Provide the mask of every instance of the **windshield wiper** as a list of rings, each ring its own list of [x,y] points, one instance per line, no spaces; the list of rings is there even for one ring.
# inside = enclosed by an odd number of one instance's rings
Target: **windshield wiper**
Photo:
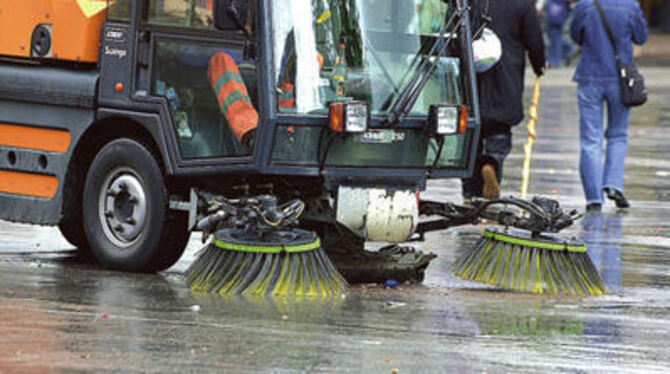
[[[408,83],[398,96],[398,98],[392,106],[386,119],[386,124],[392,126],[403,121],[416,102],[426,84],[433,72],[439,62],[439,58],[444,55],[447,48],[464,20],[465,9],[461,9],[455,11],[438,34],[438,36],[428,52],[423,58],[417,67],[414,74]],[[452,24],[456,18],[459,18],[453,28],[454,32],[450,32],[445,38],[446,31],[452,28]],[[412,62],[410,70],[415,63],[416,60]],[[430,61],[432,57],[436,57],[434,61]]]

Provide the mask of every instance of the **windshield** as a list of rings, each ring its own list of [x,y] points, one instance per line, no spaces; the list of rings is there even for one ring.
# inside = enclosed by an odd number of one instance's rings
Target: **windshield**
[[[367,102],[373,115],[385,115],[408,83],[425,54],[436,41],[436,37],[453,11],[452,1],[434,0],[278,0],[272,2],[274,43],[275,78],[277,83],[278,105],[281,112],[296,113],[317,113],[325,111],[330,101],[357,100]],[[455,40],[443,57],[431,59],[437,65],[409,114],[426,115],[431,104],[440,103],[461,104],[463,100],[460,91],[460,62]]]

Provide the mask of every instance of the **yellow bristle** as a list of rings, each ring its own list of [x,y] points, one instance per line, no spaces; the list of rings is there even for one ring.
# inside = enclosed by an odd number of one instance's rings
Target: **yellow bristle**
[[[465,253],[455,262],[455,274],[464,279],[486,284],[509,290],[541,294],[594,295],[602,295],[606,293],[606,289],[599,274],[589,257],[583,244],[568,241],[562,242],[553,237],[544,236],[538,239],[527,235],[504,233],[487,230],[484,236],[477,244],[474,250]]]
[[[204,249],[189,268],[184,277],[193,293],[214,293],[222,295],[240,294],[249,296],[257,295],[305,296],[309,297],[339,295],[346,290],[346,282],[332,264],[322,248],[318,239],[314,234],[300,230],[302,235],[313,239],[312,243],[288,245],[282,243],[277,250],[269,250],[261,245],[243,244],[215,240]],[[226,236],[225,232],[219,234]]]

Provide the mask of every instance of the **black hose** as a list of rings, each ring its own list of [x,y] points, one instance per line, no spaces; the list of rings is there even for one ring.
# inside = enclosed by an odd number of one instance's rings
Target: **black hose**
[[[319,174],[323,174],[322,173],[325,167],[329,153],[330,150],[335,140],[339,137],[339,133],[335,133],[333,134],[332,134],[325,147],[323,156],[320,160],[319,165]]]
[[[445,139],[444,141],[444,136],[441,136],[439,140],[439,144],[437,153],[436,154],[435,159],[431,168],[429,172],[428,171],[428,175],[432,174],[437,168],[437,166],[442,155]]]
[[[541,208],[531,202],[526,201],[518,199],[510,198],[502,199],[488,200],[481,205],[473,212],[472,217],[473,220],[479,217],[489,206],[497,204],[510,205],[516,206],[521,209],[526,211],[540,219],[545,223],[549,224],[551,220]]]

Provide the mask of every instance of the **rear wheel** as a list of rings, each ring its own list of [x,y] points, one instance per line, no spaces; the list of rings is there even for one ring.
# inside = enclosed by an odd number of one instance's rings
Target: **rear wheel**
[[[156,271],[166,269],[175,263],[183,253],[189,237],[184,213],[168,210],[168,194],[160,167],[156,159],[148,149],[137,141],[125,138],[112,141],[101,149],[90,166],[85,182],[83,198],[83,215],[86,238],[94,255],[101,264],[112,269],[131,271]]]

